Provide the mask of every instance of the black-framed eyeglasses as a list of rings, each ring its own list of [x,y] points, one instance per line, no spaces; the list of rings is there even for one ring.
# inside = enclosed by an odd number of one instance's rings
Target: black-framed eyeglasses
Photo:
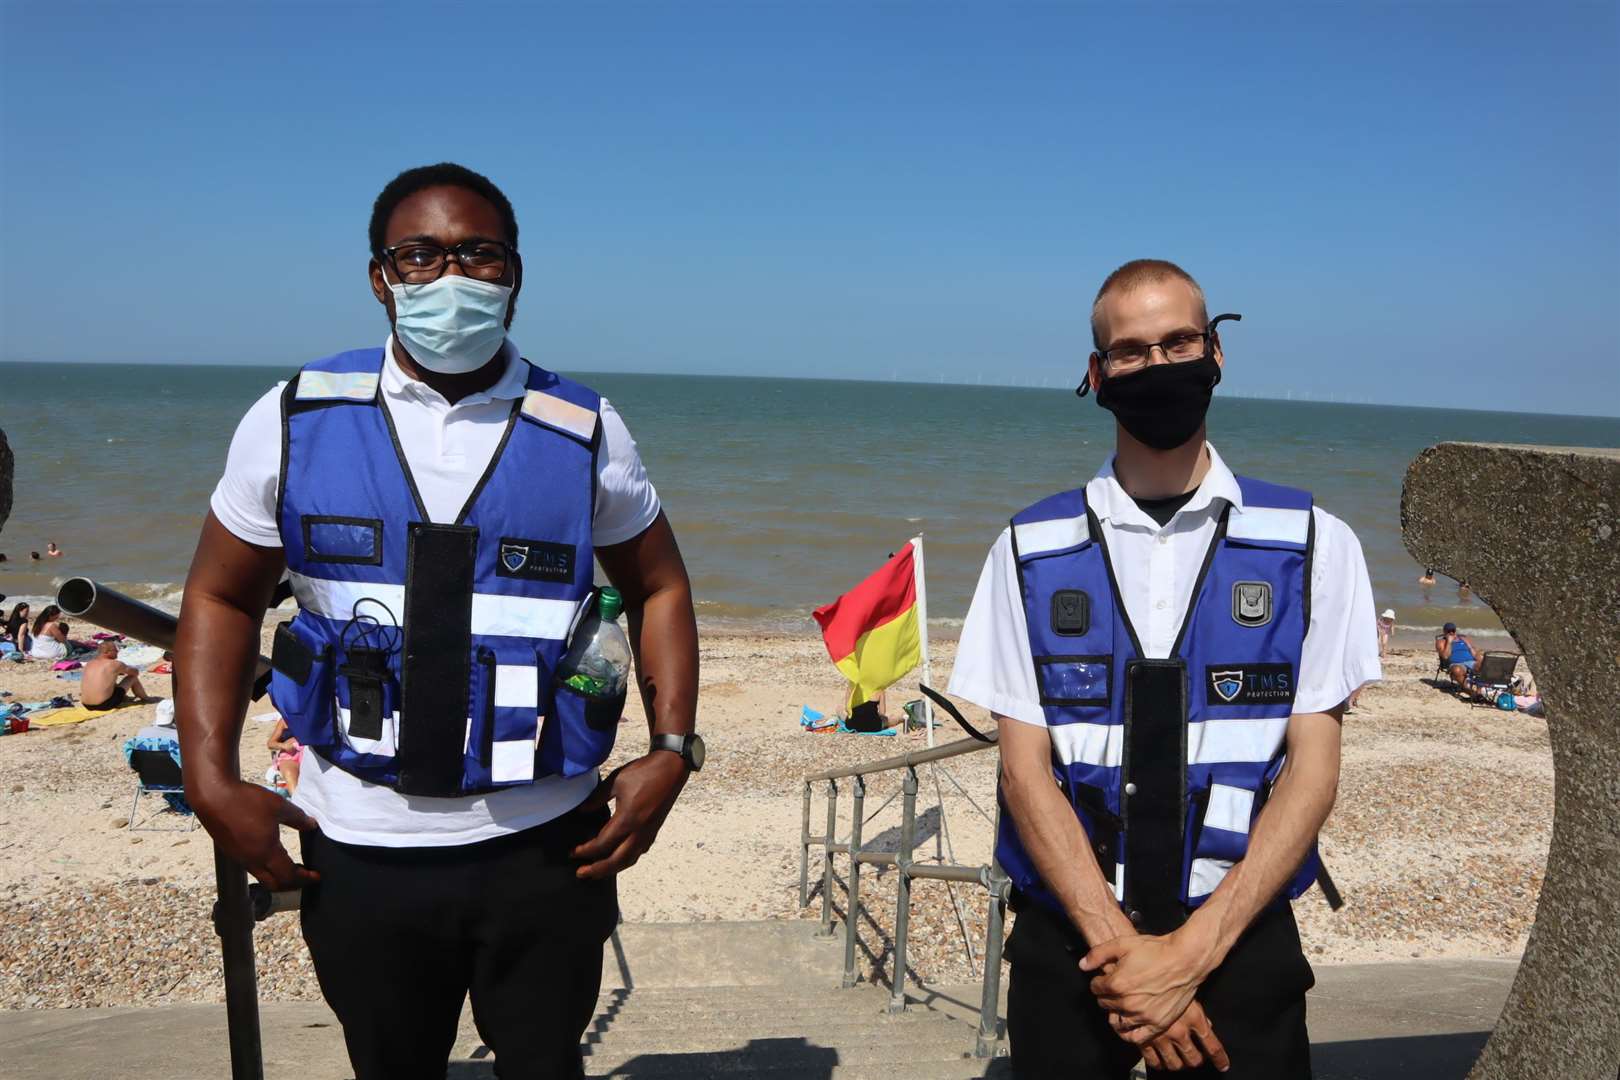
[[[467,276],[483,280],[497,280],[505,276],[509,267],[518,260],[516,253],[506,243],[485,239],[471,239],[448,248],[428,242],[411,241],[383,249],[383,253],[402,283],[421,284],[432,282],[441,277],[452,258]]]
[[[1150,361],[1154,350],[1158,350],[1171,362],[1185,362],[1204,358],[1208,354],[1210,340],[1216,326],[1223,320],[1241,320],[1241,314],[1222,314],[1211,320],[1204,332],[1178,334],[1157,342],[1142,344],[1129,344],[1098,351],[1099,358],[1110,370],[1111,374],[1122,374],[1139,369]]]
[[[1203,359],[1211,356],[1211,345],[1216,328],[1221,321],[1241,321],[1242,315],[1235,313],[1224,313],[1210,320],[1203,332],[1181,333],[1154,343],[1125,345],[1099,350],[1095,354],[1109,375],[1115,376],[1134,373],[1145,368],[1151,360],[1153,352],[1158,349],[1169,363],[1184,363]],[[1084,397],[1090,391],[1089,379],[1082,382],[1076,389],[1077,396]]]

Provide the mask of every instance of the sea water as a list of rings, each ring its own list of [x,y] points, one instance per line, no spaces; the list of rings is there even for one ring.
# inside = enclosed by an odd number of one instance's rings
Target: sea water
[[[1044,495],[1084,483],[1105,461],[1113,442],[1112,416],[1068,390],[846,381],[576,373],[611,399],[629,426],[675,530],[692,577],[700,619],[708,625],[815,631],[808,612],[852,586],[913,535],[924,535],[930,618],[943,633],[964,615],[987,549],[1013,512]],[[291,371],[234,366],[0,364],[0,423],[16,454],[15,506],[0,536],[0,594],[40,597],[66,576],[88,574],[173,609],[234,427],[247,406]],[[1445,440],[1620,447],[1620,419],[1228,398],[1218,394],[1210,416],[1211,439],[1234,471],[1313,490],[1319,505],[1348,521],[1362,542],[1379,610],[1392,606],[1402,627],[1426,631],[1449,619],[1480,631],[1500,628],[1488,608],[1443,577],[1425,595],[1399,533],[1399,496],[1405,470],[1419,450]],[[52,538],[65,550],[63,559],[30,561]],[[1486,497],[1458,483],[1458,506]]]

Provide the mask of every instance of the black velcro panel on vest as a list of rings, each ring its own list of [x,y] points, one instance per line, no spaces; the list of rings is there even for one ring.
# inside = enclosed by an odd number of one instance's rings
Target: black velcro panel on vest
[[[1141,918],[1132,918],[1142,933],[1164,934],[1176,928],[1186,919],[1180,900],[1182,882],[1186,792],[1187,675],[1184,660],[1137,660],[1127,663],[1122,783],[1135,784],[1135,794],[1122,795],[1126,835],[1124,903]]]
[[[399,777],[397,789],[406,794],[447,797],[461,795],[471,670],[471,617],[478,531],[475,527],[438,525],[416,522],[409,527],[404,609],[405,628],[397,754]]]

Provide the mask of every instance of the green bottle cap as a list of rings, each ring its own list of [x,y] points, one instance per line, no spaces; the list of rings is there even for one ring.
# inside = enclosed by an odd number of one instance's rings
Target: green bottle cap
[[[599,613],[601,618],[606,621],[615,621],[623,609],[623,599],[621,594],[617,589],[610,587],[602,587],[599,592]]]

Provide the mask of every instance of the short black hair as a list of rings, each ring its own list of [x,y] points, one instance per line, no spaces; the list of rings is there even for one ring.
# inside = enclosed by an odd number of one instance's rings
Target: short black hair
[[[518,226],[511,203],[501,190],[485,176],[458,164],[443,162],[438,164],[416,167],[400,173],[384,187],[375,200],[369,224],[369,245],[372,256],[381,259],[386,242],[386,228],[391,215],[402,201],[420,191],[433,187],[448,186],[464,188],[488,200],[501,214],[509,243],[515,251],[518,245]]]

